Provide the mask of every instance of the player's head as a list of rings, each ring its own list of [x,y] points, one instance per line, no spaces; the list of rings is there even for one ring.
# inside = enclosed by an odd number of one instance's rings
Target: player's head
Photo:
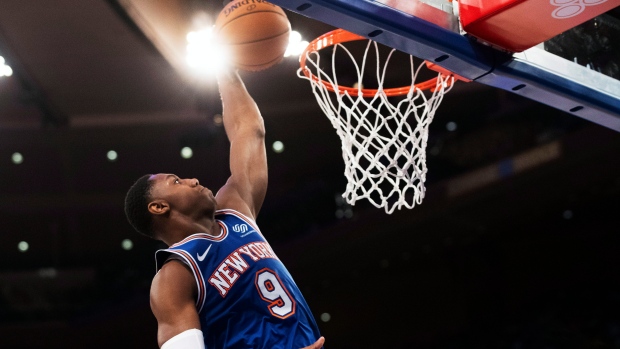
[[[162,224],[174,224],[178,219],[189,220],[198,220],[208,216],[212,216],[216,207],[215,199],[211,191],[201,185],[196,178],[182,179],[175,175],[162,173],[142,176],[128,191],[125,202],[125,211],[130,224],[139,232],[153,238],[164,238],[160,236],[156,236],[160,230],[165,231]]]
[[[154,239],[154,235],[152,227],[152,216],[148,209],[148,204],[151,199],[151,192],[153,182],[149,180],[152,175],[148,174],[141,177],[131,186],[126,195],[124,208],[126,216],[130,224],[140,233],[150,237]]]

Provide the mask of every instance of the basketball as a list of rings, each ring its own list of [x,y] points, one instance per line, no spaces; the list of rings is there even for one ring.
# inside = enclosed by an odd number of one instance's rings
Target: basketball
[[[259,0],[235,0],[226,5],[217,17],[215,25],[215,32],[219,42],[225,46],[231,54],[232,63],[239,69],[249,71],[258,71],[266,69],[281,61],[288,44],[291,27],[285,12],[279,7],[270,3]]]

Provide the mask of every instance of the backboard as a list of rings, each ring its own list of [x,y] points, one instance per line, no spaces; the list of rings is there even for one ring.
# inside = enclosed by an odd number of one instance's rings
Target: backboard
[[[543,0],[557,10],[552,12],[556,19],[591,8],[590,4],[601,3],[612,9],[533,47],[517,52],[512,52],[475,37],[463,29],[458,1],[442,0],[275,0],[271,2],[297,13],[358,34],[441,66],[459,75],[480,83],[505,90],[532,99],[620,132],[620,41],[620,8],[615,0]],[[542,29],[547,23],[541,23]]]

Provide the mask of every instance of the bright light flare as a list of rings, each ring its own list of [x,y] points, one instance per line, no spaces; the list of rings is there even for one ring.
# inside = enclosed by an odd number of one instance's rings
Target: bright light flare
[[[280,141],[276,141],[272,144],[272,148],[274,152],[278,153],[282,153],[284,150],[284,144]]]
[[[24,252],[28,251],[29,247],[29,246],[28,242],[24,241],[20,241],[18,244],[18,249],[20,252]]]
[[[219,71],[226,69],[230,60],[230,55],[223,45],[218,45],[213,28],[213,27],[195,31],[189,32],[186,37],[187,41],[186,52],[187,50],[186,62],[192,69],[201,74],[206,75],[213,75]]]
[[[108,160],[110,161],[114,161],[117,160],[118,156],[117,152],[113,150],[109,150],[106,155]]]
[[[5,60],[4,57],[0,56],[0,77],[5,76],[11,76],[13,73],[13,71],[11,67],[5,64]]]
[[[133,240],[128,239],[124,239],[121,243],[122,248],[127,251],[131,250],[132,249],[134,245],[132,241]]]
[[[187,159],[191,158],[193,155],[193,150],[189,147],[183,147],[181,150],[181,154],[182,158]]]
[[[298,57],[308,45],[310,43],[304,40],[299,32],[293,30],[290,32],[289,43],[285,52],[284,57]]]
[[[21,153],[17,152],[16,152],[12,154],[11,158],[13,163],[18,165],[22,163],[23,163],[24,159],[23,155]]]

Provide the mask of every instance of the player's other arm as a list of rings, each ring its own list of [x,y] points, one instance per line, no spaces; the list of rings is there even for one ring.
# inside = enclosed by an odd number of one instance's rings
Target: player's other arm
[[[198,315],[195,305],[195,300],[197,289],[192,273],[186,265],[176,260],[171,260],[165,264],[156,275],[151,285],[150,300],[151,308],[157,320],[158,326],[157,342],[160,347],[174,349],[179,348],[196,349],[204,349],[204,340],[201,333],[195,331],[201,329]]]
[[[325,342],[325,338],[324,337],[320,337],[316,342],[309,346],[300,349],[319,349],[323,348],[324,342]]]
[[[255,219],[262,205],[267,190],[267,165],[265,145],[265,129],[263,119],[256,104],[250,95],[236,72],[218,75],[219,88],[223,106],[223,118],[225,130],[230,142],[230,167],[231,175],[226,183],[217,194],[218,208],[231,208]]]

